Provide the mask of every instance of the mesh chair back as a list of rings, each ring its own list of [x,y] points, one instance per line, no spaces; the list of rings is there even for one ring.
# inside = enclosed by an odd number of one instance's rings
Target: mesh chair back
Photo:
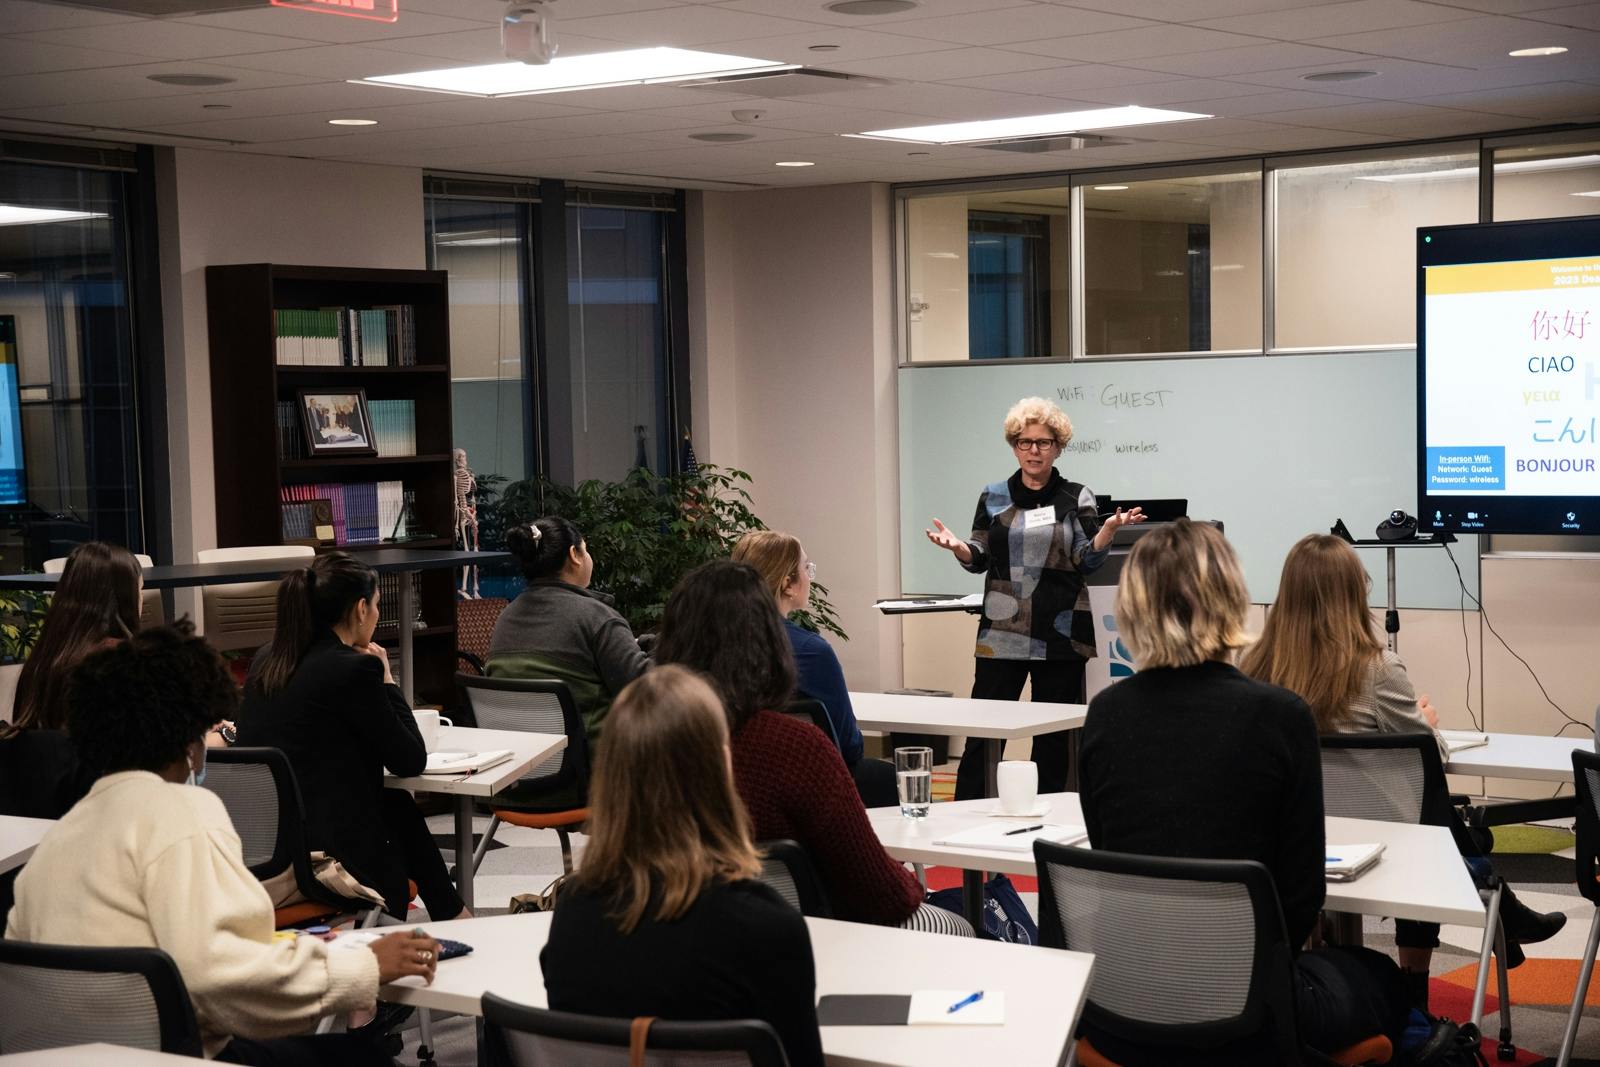
[[[142,595],[141,606],[140,629],[148,629],[165,623],[165,613],[160,590],[147,589]],[[64,570],[67,557],[58,557],[45,560],[42,566],[43,574],[61,574]],[[141,553],[133,553],[141,568],[147,569],[154,566],[153,559],[148,555]]]
[[[1084,1019],[1087,1024],[1144,1046],[1177,1048],[1217,1046],[1269,1031],[1274,1043],[1290,1053],[1283,1061],[1296,1062],[1293,1015],[1289,1000],[1289,952],[1275,889],[1265,867],[1256,862],[1168,859],[1111,853],[1038,842],[1035,851],[1039,874],[1041,943],[1096,954]]]
[[[478,728],[550,734],[565,734],[567,746],[533,768],[518,781],[519,786],[529,783],[554,791],[575,782],[582,786],[587,784],[588,768],[586,727],[565,683],[557,680],[488,678],[458,673],[455,682],[467,695]]]
[[[838,749],[839,740],[831,720],[828,715],[825,704],[821,701],[808,698],[798,698],[793,700],[783,709],[782,714],[815,725]]]
[[[281,750],[265,748],[235,747],[208,750],[204,787],[220,796],[241,842],[244,861],[258,879],[267,879],[290,867],[292,859],[283,830],[286,821],[284,794],[294,788],[291,770]],[[296,797],[289,797],[298,818],[299,805]]]
[[[514,1003],[489,993],[482,1000],[489,1061],[499,1067],[629,1067],[630,1020],[547,1011]],[[743,1020],[722,1022],[655,1022],[649,1031],[644,1062],[651,1067],[787,1067],[788,1061],[775,1031],[764,1021]]]
[[[158,949],[66,947],[0,940],[0,1055],[101,1042],[189,1056],[202,1055],[197,1023],[182,979],[171,958]]]
[[[758,843],[758,850],[762,856],[762,868],[761,881],[777,892],[786,902],[806,916],[831,919],[831,908],[820,879],[802,846],[792,840],[783,839]]]
[[[1572,756],[1576,793],[1575,858],[1577,874],[1577,887],[1581,895],[1600,907],[1600,847],[1600,754],[1574,749]]]
[[[257,649],[271,640],[275,629],[277,581],[267,581],[202,587],[202,611],[204,634],[208,642],[220,650]],[[296,560],[314,558],[315,550],[309,546],[288,546],[279,545],[209,549],[197,551],[198,563],[211,563],[273,559]]]
[[[1436,743],[1431,734],[1351,734],[1325,736],[1321,738],[1324,806],[1327,815],[1403,823],[1448,825],[1449,798]]]

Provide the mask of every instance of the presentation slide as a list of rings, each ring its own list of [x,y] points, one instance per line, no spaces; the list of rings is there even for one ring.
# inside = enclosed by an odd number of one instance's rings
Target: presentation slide
[[[25,488],[22,433],[20,417],[16,329],[14,316],[0,315],[0,506],[19,505],[25,502]]]
[[[1594,498],[1600,491],[1600,256],[1424,266],[1424,305],[1426,345],[1424,490],[1438,514],[1425,516],[1454,529],[1495,529],[1494,497]],[[1553,527],[1580,530],[1583,516],[1575,502],[1571,514],[1553,514]],[[1476,509],[1452,516],[1442,515],[1453,497],[1476,497]]]

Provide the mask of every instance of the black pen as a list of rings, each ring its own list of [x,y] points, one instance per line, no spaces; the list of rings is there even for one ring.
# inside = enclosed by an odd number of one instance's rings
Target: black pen
[[[1038,825],[1024,827],[1005,832],[1002,836],[1011,836],[1044,829],[1044,824]]]

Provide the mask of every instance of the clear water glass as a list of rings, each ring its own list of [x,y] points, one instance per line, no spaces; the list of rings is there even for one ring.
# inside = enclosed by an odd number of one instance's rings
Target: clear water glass
[[[894,749],[897,786],[901,812],[904,817],[918,819],[928,815],[931,804],[932,762],[932,749],[928,747],[904,747]]]

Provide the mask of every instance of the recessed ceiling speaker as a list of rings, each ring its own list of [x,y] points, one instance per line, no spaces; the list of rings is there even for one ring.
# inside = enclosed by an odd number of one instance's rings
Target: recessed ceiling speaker
[[[223,76],[192,74],[183,74],[164,74],[148,75],[147,80],[169,85],[188,87],[210,87],[231,84],[238,80],[234,78]]]
[[[1363,70],[1337,70],[1314,73],[1302,76],[1302,80],[1320,83],[1333,83],[1360,80],[1376,76],[1378,72]]]
[[[824,5],[826,9],[838,14],[858,16],[868,16],[898,14],[914,9],[918,6],[915,0],[835,0]]]
[[[730,131],[726,132],[712,132],[696,133],[688,135],[690,139],[711,143],[730,143],[750,140],[755,138],[755,134]]]

